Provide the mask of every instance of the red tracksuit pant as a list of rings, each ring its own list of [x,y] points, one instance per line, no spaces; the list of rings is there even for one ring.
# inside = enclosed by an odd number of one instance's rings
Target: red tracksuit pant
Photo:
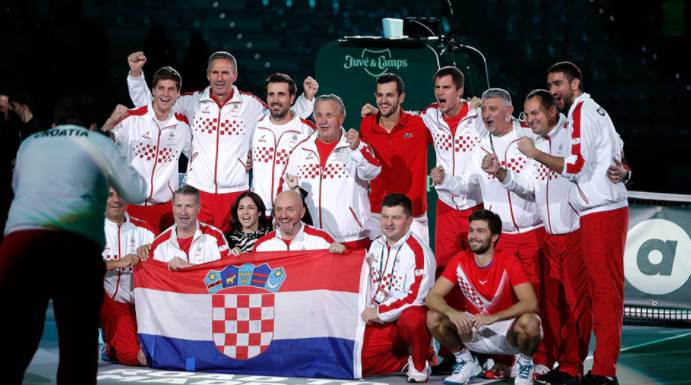
[[[624,287],[623,258],[628,226],[628,206],[614,210],[589,214],[580,217],[583,256],[589,280],[589,286],[591,295],[592,317],[592,326],[596,340],[596,346],[592,371],[592,375],[611,376],[616,376],[616,366],[620,350],[623,318]]]
[[[101,310],[101,324],[103,331],[103,338],[108,346],[108,353],[109,357],[122,364],[135,366],[139,364],[137,357],[140,347],[139,341],[137,335],[136,313],[133,305],[131,304],[114,301],[111,297],[106,294],[104,300]]]
[[[434,243],[437,268],[443,272],[443,268],[447,265],[448,261],[458,252],[467,249],[467,243],[469,227],[469,218],[472,213],[484,207],[480,205],[464,210],[457,210],[438,200],[436,207],[435,238]]]
[[[377,375],[385,375],[400,372],[407,362],[408,356],[411,355],[416,369],[422,371],[425,367],[425,361],[431,359],[431,336],[426,327],[426,316],[427,308],[423,306],[413,306],[404,310],[397,321],[384,324],[368,324],[365,329],[362,353],[362,376]]]
[[[200,191],[201,208],[198,217],[199,221],[213,226],[225,233],[229,231],[231,227],[232,217],[230,211],[231,206],[234,203],[238,196],[245,192],[245,191],[217,194]]]
[[[161,232],[174,224],[174,220],[172,212],[172,201],[160,204],[143,206],[145,205],[130,205],[126,208],[129,215],[135,218],[140,219],[148,223],[153,229],[156,235],[161,233]]]
[[[591,330],[591,318],[590,297],[588,287],[588,276],[583,258],[580,231],[559,235],[546,234],[543,252],[542,309],[544,334],[544,344],[547,356],[558,361],[560,371],[573,376],[583,376],[583,362],[587,356]],[[551,367],[553,360],[545,363]]]

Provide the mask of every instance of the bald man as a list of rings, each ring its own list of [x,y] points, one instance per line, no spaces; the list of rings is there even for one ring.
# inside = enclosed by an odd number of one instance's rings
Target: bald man
[[[278,194],[274,201],[274,219],[278,227],[258,240],[254,247],[253,252],[270,251],[318,250],[327,249],[333,253],[343,253],[345,248],[342,244],[335,242],[327,232],[313,227],[302,222],[306,209],[299,194],[293,191],[285,191]]]

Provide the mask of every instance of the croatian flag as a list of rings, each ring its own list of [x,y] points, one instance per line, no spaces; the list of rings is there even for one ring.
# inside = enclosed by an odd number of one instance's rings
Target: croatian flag
[[[196,371],[207,371],[242,374],[275,375],[297,377],[361,378],[360,356],[365,325],[360,316],[365,306],[365,299],[358,289],[367,282],[363,250],[339,256],[322,250],[303,252],[278,252],[246,254],[188,268],[178,271],[169,271],[165,263],[149,260],[136,267],[134,281],[138,334],[149,363],[154,368]]]

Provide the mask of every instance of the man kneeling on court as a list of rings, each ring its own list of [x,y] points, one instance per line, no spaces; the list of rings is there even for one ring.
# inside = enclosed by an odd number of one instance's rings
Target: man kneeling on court
[[[430,334],[425,325],[425,315],[427,310],[424,304],[424,299],[433,283],[436,265],[434,255],[427,245],[413,234],[410,229],[413,220],[411,200],[403,194],[395,193],[383,197],[381,213],[381,229],[383,234],[372,243],[366,257],[370,272],[367,290],[369,303],[361,315],[366,324],[362,353],[363,375],[383,375],[401,371],[407,362],[407,377],[409,382],[427,382],[430,371],[429,360],[432,355]]]
[[[455,255],[424,300],[430,309],[427,315],[427,325],[434,337],[455,355],[456,362],[451,376],[445,378],[444,383],[450,385],[467,384],[472,377],[481,373],[481,367],[471,352],[487,354],[503,354],[512,355],[520,353],[517,362],[518,373],[513,383],[522,385],[532,384],[534,367],[532,356],[542,338],[542,332],[536,295],[521,263],[512,255],[504,253],[495,247],[501,233],[501,218],[490,210],[480,210],[470,215],[468,239],[470,250],[461,252]],[[454,309],[443,299],[458,283],[462,296],[463,309]]]

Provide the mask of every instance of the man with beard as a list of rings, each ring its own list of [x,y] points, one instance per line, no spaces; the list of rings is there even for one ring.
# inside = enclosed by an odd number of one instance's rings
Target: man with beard
[[[592,326],[597,343],[592,370],[583,378],[582,385],[618,384],[616,366],[620,350],[623,315],[623,256],[628,224],[628,204],[626,187],[614,175],[621,177],[623,143],[606,111],[595,102],[583,89],[581,70],[572,62],[558,62],[547,70],[547,82],[550,92],[556,100],[560,111],[566,113],[571,137],[568,155],[562,157],[554,156],[534,148],[531,142],[525,141],[525,151],[529,156],[573,181],[569,194],[569,202],[579,213],[582,253],[587,271],[592,303]]]
[[[228,231],[230,226],[230,207],[241,193],[249,189],[248,160],[252,137],[258,122],[268,113],[265,103],[254,95],[239,90],[234,84],[238,76],[237,62],[234,56],[224,51],[219,51],[212,54],[208,60],[207,73],[208,86],[205,90],[181,96],[175,104],[172,110],[184,114],[191,123],[192,133],[192,150],[188,164],[186,183],[200,190],[201,203],[200,220],[219,228],[224,231]],[[151,98],[142,71],[146,58],[142,52],[135,52],[128,56],[130,71],[128,78],[128,87],[133,103],[138,106],[148,104]],[[317,82],[309,76],[303,84],[305,91],[296,101],[295,112],[299,117],[308,117],[312,111],[314,97],[318,88]]]
[[[505,167],[500,167],[496,154],[488,154],[483,161],[483,170],[498,178],[507,189],[529,200],[534,199],[545,226],[546,234],[543,250],[542,283],[542,298],[541,305],[545,335],[545,346],[548,358],[559,362],[559,368],[536,378],[538,382],[554,385],[560,384],[578,384],[583,373],[583,362],[587,356],[591,330],[590,300],[586,272],[582,254],[578,215],[569,204],[569,192],[572,187],[572,182],[533,159],[523,173],[519,174]],[[563,157],[569,154],[571,135],[564,115],[558,113],[554,97],[546,90],[534,90],[527,95],[524,105],[526,120],[536,136],[535,143],[536,149],[557,157]],[[554,362],[547,361],[546,366],[551,368]]]
[[[198,215],[200,211],[200,198],[198,189],[185,184],[173,193],[173,213],[175,224],[156,237],[151,245],[149,252],[149,257],[167,263],[170,270],[175,270],[224,258],[230,256],[230,251],[223,233],[213,226],[198,221]]]
[[[532,384],[534,366],[532,357],[542,337],[540,319],[537,314],[538,302],[527,274],[514,255],[495,249],[497,242],[502,234],[502,221],[498,215],[488,210],[480,210],[470,215],[468,242],[470,250],[461,252],[454,256],[427,296],[425,301],[429,309],[427,323],[432,335],[454,354],[456,362],[451,376],[444,378],[444,384],[467,384],[471,378],[481,373],[482,369],[470,351],[487,354],[519,354],[517,361],[518,374],[513,382],[518,385]],[[451,307],[443,298],[457,285],[461,288],[463,306],[458,309]]]
[[[345,247],[335,241],[327,232],[313,227],[301,221],[306,211],[299,193],[292,191],[284,191],[277,194],[274,204],[274,218],[277,225],[277,229],[272,231],[256,241],[253,252],[270,251],[286,251],[327,249],[331,252],[339,254],[345,251]]]
[[[101,130],[110,133],[125,153],[130,163],[147,181],[147,200],[141,205],[128,205],[128,213],[145,221],[153,228],[156,234],[173,224],[171,201],[173,193],[179,187],[178,162],[182,152],[189,158],[192,138],[191,130],[187,119],[184,115],[172,113],[172,109],[180,94],[181,78],[178,72],[171,67],[163,67],[154,73],[152,90],[153,100],[151,104],[121,113],[124,106],[118,106]]]
[[[315,126],[311,121],[299,117],[295,112],[290,109],[296,97],[296,84],[288,75],[281,73],[274,73],[267,78],[265,83],[266,91],[266,101],[270,112],[258,123],[252,139],[252,169],[253,176],[251,189],[261,197],[266,206],[265,216],[270,216],[276,194],[279,189],[280,179],[291,152],[296,145],[301,142],[314,132]]]
[[[401,107],[406,95],[402,79],[394,73],[384,73],[376,79],[375,96],[378,113],[365,116],[360,123],[360,135],[364,141],[371,145],[375,154],[382,164],[382,171],[371,183],[371,190],[369,194],[370,208],[381,207],[383,198],[392,193],[402,193],[412,200],[412,220],[411,229],[425,244],[429,244],[426,186],[427,168],[427,144],[431,142],[431,137],[421,118],[406,112]],[[372,212],[370,218],[370,239],[375,240],[381,233],[380,214]]]

